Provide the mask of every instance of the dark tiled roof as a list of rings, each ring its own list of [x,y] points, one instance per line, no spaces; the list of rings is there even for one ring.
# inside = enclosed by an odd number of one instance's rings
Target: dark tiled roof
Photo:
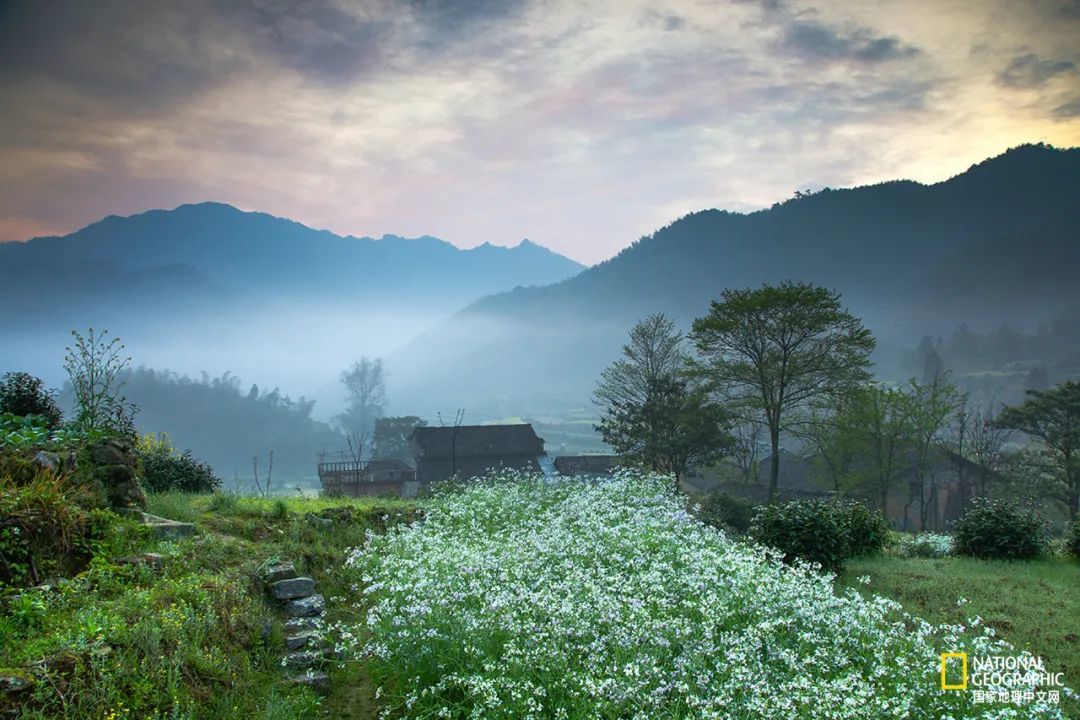
[[[476,457],[496,457],[510,455],[540,455],[544,453],[543,440],[537,436],[531,424],[516,424],[512,425],[478,425],[454,427],[417,427],[410,438],[419,446],[422,455],[425,459]]]
[[[562,475],[570,476],[577,475],[606,475],[612,473],[620,463],[618,456],[612,455],[579,455],[575,456],[559,456],[554,459],[555,470]]]

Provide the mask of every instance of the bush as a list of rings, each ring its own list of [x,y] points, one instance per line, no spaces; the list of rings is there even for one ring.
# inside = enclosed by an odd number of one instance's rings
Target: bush
[[[58,427],[62,421],[62,413],[55,399],[55,391],[46,390],[41,380],[25,372],[8,372],[0,382],[0,414],[8,413],[17,416],[40,416],[49,430]]]
[[[998,500],[976,499],[958,521],[955,530],[955,550],[957,554],[986,559],[1019,559],[1036,557],[1044,552],[1047,543],[1044,530],[1044,522],[1034,509],[1009,502]]]
[[[825,569],[837,570],[850,553],[848,531],[842,512],[838,514],[836,504],[821,500],[797,500],[782,504],[775,504],[759,507],[752,522],[751,531],[756,540],[783,552],[785,561],[790,562],[795,558],[818,563]]]
[[[140,439],[136,452],[139,458],[143,475],[143,484],[146,490],[156,493],[174,491],[197,493],[206,493],[216,491],[221,485],[221,481],[208,464],[194,458],[189,451],[177,453],[167,435],[163,434],[159,436],[149,434]]]
[[[925,532],[907,535],[901,541],[898,548],[898,554],[903,557],[918,558],[939,558],[949,556],[953,551],[953,538],[948,535]]]
[[[1080,516],[1071,522],[1068,526],[1065,548],[1067,552],[1080,559]]]
[[[880,513],[859,502],[849,501],[797,500],[782,504],[759,508],[752,525],[753,535],[758,541],[783,551],[787,562],[796,557],[811,562],[817,562],[825,569],[838,570],[845,559],[879,553],[886,546],[890,529],[887,519]]]
[[[854,557],[872,555],[880,553],[887,543],[891,524],[880,511],[874,510],[859,502],[835,503],[835,508],[847,530],[848,538],[848,557]]]
[[[702,502],[698,515],[703,522],[719,529],[743,535],[749,531],[753,518],[754,506],[751,501],[722,492],[709,494]]]

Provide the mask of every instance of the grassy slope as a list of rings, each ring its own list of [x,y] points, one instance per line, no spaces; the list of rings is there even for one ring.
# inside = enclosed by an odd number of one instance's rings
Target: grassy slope
[[[1049,670],[1064,671],[1067,684],[1076,689],[1080,684],[1080,561],[1062,557],[1028,561],[988,561],[955,557],[936,559],[906,558],[884,555],[879,557],[849,561],[838,583],[867,592],[877,593],[901,602],[907,611],[935,623],[963,622],[977,615],[1013,645],[1044,657]],[[1080,704],[1074,702],[1063,706],[1080,718]],[[872,579],[867,588],[855,579],[865,574]],[[957,598],[964,598],[969,602],[961,607]]]
[[[150,512],[196,523],[200,535],[177,543],[148,540],[125,550],[164,554],[162,570],[115,563],[114,553],[102,553],[88,571],[50,592],[30,591],[17,597],[0,616],[0,667],[37,671],[42,677],[23,717],[268,718],[339,717],[362,718],[372,716],[370,693],[361,667],[343,664],[330,669],[334,691],[319,704],[310,692],[285,686],[278,643],[266,648],[260,637],[264,618],[280,616],[266,601],[255,578],[260,565],[273,558],[292,559],[300,572],[314,577],[329,603],[328,620],[336,620],[332,597],[349,594],[334,572],[350,548],[361,544],[368,528],[380,529],[414,515],[415,504],[391,500],[330,501],[314,499],[261,500],[225,494],[196,496],[173,494],[151,497]],[[334,513],[335,523],[329,530],[308,520],[309,513]],[[280,622],[276,622],[272,638],[281,638]]]

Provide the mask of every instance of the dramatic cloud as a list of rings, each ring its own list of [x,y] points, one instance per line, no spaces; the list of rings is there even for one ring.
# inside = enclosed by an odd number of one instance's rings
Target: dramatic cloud
[[[846,185],[902,177],[936,182],[1023,141],[1074,145],[1080,141],[1080,14],[1073,0],[890,0],[882,3],[679,0],[310,0],[98,0],[0,1],[0,241],[74,229],[101,217],[208,199],[264,210],[345,234],[435,234],[463,246],[530,238],[583,261],[595,262],[686,212],[712,206],[743,210],[766,206],[799,188]]]
[[[999,83],[1005,86],[1019,88],[1039,88],[1055,77],[1065,74],[1076,73],[1077,65],[1071,61],[1055,61],[1040,59],[1037,55],[1030,53],[1013,58],[1009,64],[998,76]]]
[[[850,60],[867,63],[873,63],[912,57],[920,52],[915,48],[904,44],[898,38],[876,36],[866,28],[858,28],[846,33],[818,22],[805,21],[792,23],[785,29],[782,46],[796,54],[811,60]]]

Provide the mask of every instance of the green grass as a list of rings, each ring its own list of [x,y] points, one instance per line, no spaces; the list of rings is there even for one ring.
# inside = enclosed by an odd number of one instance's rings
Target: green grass
[[[329,603],[327,620],[355,620],[357,610],[329,600],[352,592],[338,572],[348,550],[362,543],[366,532],[416,517],[416,503],[388,499],[255,498],[226,493],[199,495],[171,493],[150,496],[149,513],[197,524],[198,536],[178,542],[161,542],[146,538],[137,544],[102,547],[88,570],[50,590],[8,591],[0,600],[0,667],[39,677],[31,696],[20,696],[25,718],[263,718],[268,719],[373,717],[373,697],[362,666],[344,662],[328,669],[334,682],[331,694],[320,700],[307,690],[286,686],[279,662],[281,647],[262,641],[263,620],[275,617],[272,637],[282,637],[278,612],[268,603],[256,578],[260,566],[273,559],[294,560],[300,573],[312,576]],[[115,563],[118,555],[154,551],[164,556],[162,569]],[[311,520],[312,514],[334,519],[331,528]]]
[[[977,615],[1003,638],[1019,648],[1043,657],[1047,664],[1047,671],[1064,671],[1066,683],[1075,690],[1080,688],[1080,560],[1058,556],[1026,561],[991,561],[957,557],[935,559],[907,558],[885,555],[877,557],[848,561],[837,584],[896,599],[910,613],[935,623],[963,622]],[[1063,701],[1063,707],[1075,717],[1080,717],[1080,703]],[[869,586],[863,586],[856,578],[866,575],[871,579]],[[958,598],[966,599],[968,604],[958,605]]]

